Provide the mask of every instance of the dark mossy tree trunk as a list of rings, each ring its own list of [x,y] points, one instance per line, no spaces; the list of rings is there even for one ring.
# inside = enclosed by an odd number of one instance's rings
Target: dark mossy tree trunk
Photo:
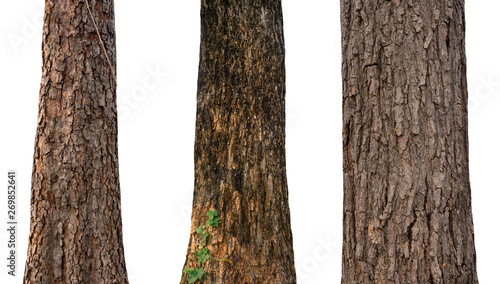
[[[296,283],[285,164],[285,75],[284,44],[281,1],[249,0],[233,0],[225,1],[203,0],[201,4],[201,42],[197,104],[197,115],[195,147],[195,183],[190,241],[187,256],[196,249],[197,239],[196,228],[205,223],[207,210],[216,208],[222,220],[218,227],[211,229],[212,238],[208,246],[213,257],[228,258],[232,263],[210,260],[204,269],[208,272],[204,283]],[[181,283],[187,283],[187,277],[184,273]],[[187,258],[185,267],[192,265]]]
[[[476,265],[468,162],[467,97],[464,7],[464,0],[437,1],[433,0],[411,1],[341,0],[342,41],[344,191],[344,217],[342,283],[477,283]]]
[[[43,55],[42,78],[32,180],[31,205],[31,223],[28,252],[24,278],[24,283],[90,283],[128,283],[123,249],[118,168],[117,136],[116,86],[113,77],[116,56],[113,0],[88,0],[95,20],[111,62],[112,68],[108,63],[91,18],[85,1],[47,0],[45,10],[42,51]]]

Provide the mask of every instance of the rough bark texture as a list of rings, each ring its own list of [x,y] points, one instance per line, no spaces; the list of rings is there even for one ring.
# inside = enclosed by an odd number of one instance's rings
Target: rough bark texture
[[[206,221],[206,214],[209,209],[217,209],[223,221],[213,232],[213,241],[209,247],[213,256],[232,259],[232,263],[211,261],[205,270],[210,273],[204,283],[296,283],[285,164],[285,67],[281,1],[249,0],[232,0],[226,1],[204,0],[201,4],[201,42],[197,105],[197,115],[195,147],[195,184],[193,204],[191,233],[188,251],[188,256],[194,249],[197,237],[194,230]],[[187,276],[183,275],[181,283],[187,283]]]
[[[344,192],[344,217],[342,283],[477,283],[468,158],[467,107],[464,6],[463,0],[431,0],[413,1],[341,0],[342,41]]]
[[[42,51],[43,55],[42,78],[32,180],[31,213],[31,225],[24,283],[128,283],[122,241],[117,146],[116,88],[111,68],[107,62],[88,11],[85,1],[47,0],[45,10]],[[114,11],[112,0],[88,0],[114,69],[116,55],[115,50]]]

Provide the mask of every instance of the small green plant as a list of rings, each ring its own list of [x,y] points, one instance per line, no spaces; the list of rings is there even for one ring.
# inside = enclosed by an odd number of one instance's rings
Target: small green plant
[[[188,283],[194,283],[199,280],[202,281],[207,273],[204,269],[205,264],[211,259],[218,261],[228,261],[229,263],[233,263],[228,259],[223,259],[215,258],[210,255],[210,251],[207,247],[211,240],[211,236],[209,232],[209,227],[218,227],[220,219],[216,210],[209,210],[207,213],[208,220],[204,226],[200,226],[195,230],[199,237],[199,242],[194,252],[192,252],[188,262],[188,266],[191,263],[196,263],[195,266],[186,267],[183,271],[188,277]]]

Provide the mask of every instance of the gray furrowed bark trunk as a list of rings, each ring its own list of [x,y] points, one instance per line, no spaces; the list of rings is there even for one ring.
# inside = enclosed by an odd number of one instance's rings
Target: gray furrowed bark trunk
[[[464,0],[430,1],[409,1],[341,0],[342,42],[344,195],[342,283],[478,283],[477,279],[468,159],[467,101],[464,6]]]
[[[111,68],[116,69],[116,59],[113,0],[89,0],[90,7],[113,67],[108,64],[85,1],[52,0],[46,2],[42,44],[43,60],[37,131],[36,135],[31,196],[31,223],[28,252],[23,283],[90,283],[128,283],[123,248],[122,237],[118,167],[117,137],[116,87]]]
[[[196,228],[204,223],[208,209],[216,209],[222,219],[219,227],[211,229],[213,239],[208,247],[214,257],[231,259],[232,263],[209,261],[205,269],[208,273],[204,283],[296,283],[285,164],[285,75],[284,46],[281,1],[265,1],[233,0],[225,1],[203,0],[201,4],[201,43],[199,73],[195,151],[195,183],[193,203],[191,234],[185,267],[190,267],[189,254],[196,250],[197,239]],[[184,273],[181,283],[187,283],[187,277]]]

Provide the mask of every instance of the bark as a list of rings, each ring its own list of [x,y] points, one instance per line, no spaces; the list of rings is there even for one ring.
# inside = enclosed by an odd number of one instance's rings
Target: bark
[[[285,164],[285,64],[281,1],[267,1],[233,0],[225,1],[203,0],[201,4],[201,40],[197,103],[197,114],[195,148],[195,183],[193,203],[191,232],[187,257],[194,251],[197,240],[195,229],[204,223],[208,209],[216,209],[222,219],[220,226],[212,231],[213,239],[209,248],[214,257],[231,259],[232,263],[210,260],[205,270],[210,273],[204,283],[296,283]],[[184,274],[180,283],[187,283],[187,278]],[[190,264],[186,258],[186,267]]]
[[[464,0],[435,1],[431,0],[409,1],[341,0],[342,41],[344,202],[344,217],[342,283],[478,283],[477,279],[468,159],[467,101],[464,6]]]
[[[84,1],[48,0],[45,7],[42,50],[43,54],[42,77],[32,179],[31,206],[31,223],[27,261],[25,270],[24,283],[128,283],[122,241],[119,180],[118,171],[116,91],[113,75]],[[88,0],[114,71],[116,62],[113,0]]]

